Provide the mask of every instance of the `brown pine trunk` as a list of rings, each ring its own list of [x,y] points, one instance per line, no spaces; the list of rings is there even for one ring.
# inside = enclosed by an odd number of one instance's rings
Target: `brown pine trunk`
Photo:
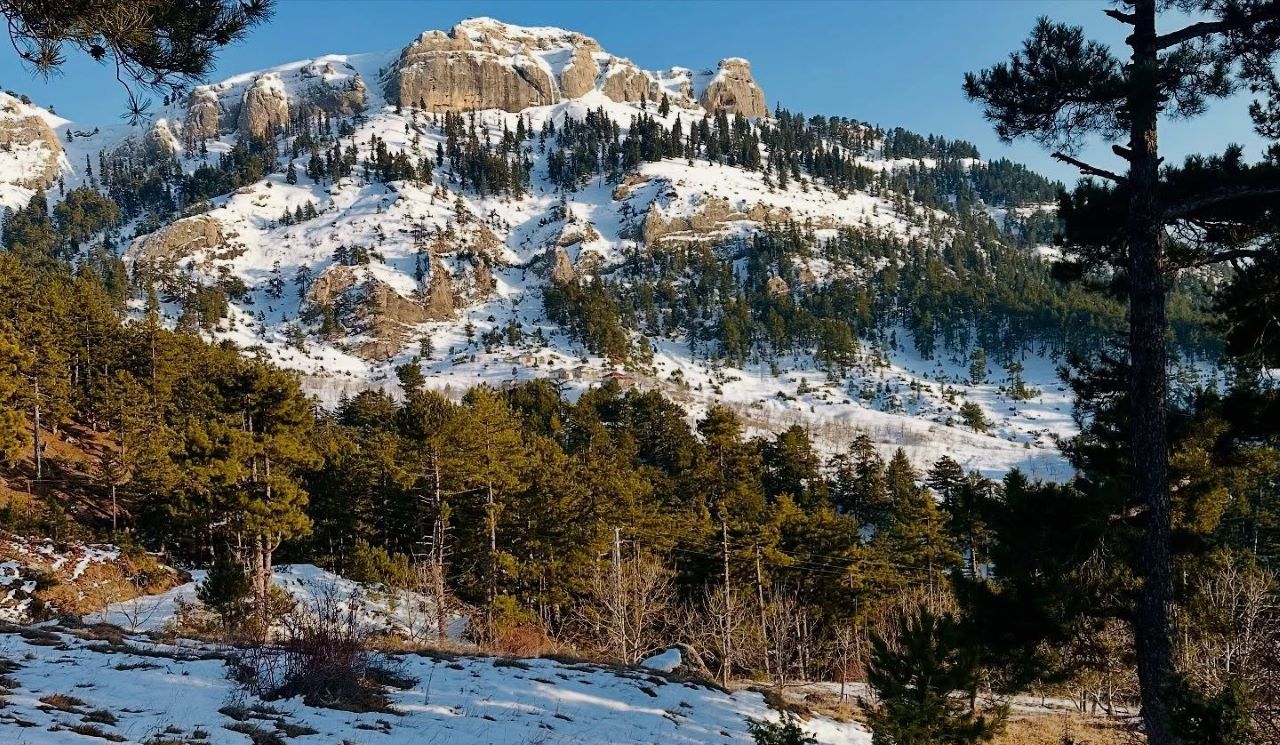
[[[1163,224],[1156,192],[1159,165],[1157,123],[1159,94],[1157,78],[1156,0],[1139,0],[1134,4],[1135,26],[1129,43],[1133,51],[1129,97],[1131,155],[1128,271],[1129,275],[1131,444],[1134,497],[1146,507],[1146,533],[1142,544],[1141,565],[1144,581],[1134,620],[1142,714],[1149,745],[1174,745],[1177,741],[1171,718],[1167,687],[1173,670],[1170,613],[1173,600],[1170,547],[1170,497],[1168,492],[1166,410],[1166,291],[1162,269]]]

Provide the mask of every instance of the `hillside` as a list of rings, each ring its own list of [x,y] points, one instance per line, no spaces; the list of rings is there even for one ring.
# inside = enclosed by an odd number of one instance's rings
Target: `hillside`
[[[865,430],[888,452],[902,445],[921,463],[947,452],[993,476],[1017,464],[1043,478],[1067,475],[1054,439],[1074,431],[1069,400],[1054,370],[1065,350],[1094,338],[1071,317],[1092,313],[1100,326],[1114,321],[1051,286],[1037,248],[1046,238],[1053,184],[1005,160],[986,164],[971,145],[843,120],[770,111],[745,59],[722,60],[715,68],[646,71],[577,33],[473,19],[389,53],[316,57],[198,87],[136,127],[68,122],[11,99],[11,131],[51,166],[33,181],[25,167],[0,168],[5,204],[19,211],[41,185],[54,202],[92,187],[111,196],[121,209],[115,221],[89,225],[79,245],[103,228],[134,274],[152,282],[168,319],[304,373],[308,389],[330,404],[370,387],[394,390],[392,369],[418,358],[432,388],[455,391],[546,377],[572,395],[611,376],[676,397],[695,415],[713,400],[727,402],[762,432],[802,422],[834,449]],[[724,335],[733,299],[690,300],[709,267],[724,267],[751,318],[735,340]],[[1006,308],[988,299],[1010,282],[1042,284],[1048,303]],[[763,264],[758,239],[788,227],[804,233]],[[991,425],[984,433],[962,426],[959,408],[976,402]],[[809,315],[779,332],[768,307],[784,303]],[[950,275],[953,286],[905,290],[908,279]],[[602,280],[603,314],[589,291],[564,298],[563,286],[591,287]],[[985,375],[970,374],[980,347],[986,347]],[[1015,363],[1030,396],[1012,395]]]

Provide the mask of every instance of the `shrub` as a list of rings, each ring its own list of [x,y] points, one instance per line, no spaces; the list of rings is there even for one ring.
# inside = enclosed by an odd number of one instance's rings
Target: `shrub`
[[[754,740],[757,745],[816,745],[817,739],[803,730],[800,726],[797,717],[789,712],[783,712],[780,719],[776,722],[752,719],[748,719],[748,728]]]
[[[391,682],[408,687],[414,683],[394,673],[392,660],[370,648],[371,630],[360,620],[357,602],[341,598],[335,588],[330,587],[316,594],[309,603],[285,616],[280,640],[275,646],[259,645],[243,649],[234,661],[237,678],[249,692],[267,699],[301,696],[307,705],[354,711],[390,711],[390,702],[385,692],[385,684]]]
[[[879,696],[880,706],[869,715],[874,745],[933,745],[937,743],[968,745],[991,740],[1001,729],[1005,710],[997,710],[992,717],[978,716],[970,710],[966,702],[953,695],[957,692],[973,690],[977,683],[978,668],[975,655],[963,643],[957,622],[951,615],[937,616],[921,607],[912,618],[906,619],[895,645],[878,635],[872,637],[872,657],[867,680]]]

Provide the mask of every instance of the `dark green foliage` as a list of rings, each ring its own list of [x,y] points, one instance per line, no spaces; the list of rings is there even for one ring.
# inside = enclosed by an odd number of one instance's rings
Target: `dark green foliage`
[[[37,3],[6,0],[0,6],[9,23],[9,35],[20,57],[37,72],[46,76],[60,70],[65,62],[65,47],[74,47],[96,62],[113,65],[130,98],[130,113],[135,121],[146,111],[149,101],[139,100],[131,85],[176,96],[185,86],[202,80],[213,68],[217,51],[243,38],[251,27],[270,18],[272,0],[217,0],[194,5],[180,0],[147,0],[145,13],[137,14],[138,5],[130,0],[84,3]]]
[[[1241,681],[1233,681],[1215,695],[1209,696],[1179,677],[1173,682],[1170,695],[1173,719],[1178,729],[1181,743],[1188,745],[1247,745],[1256,741],[1251,738],[1249,697],[1246,684]]]
[[[756,745],[816,745],[817,739],[806,732],[800,725],[795,715],[784,711],[777,722],[751,719],[748,722],[748,729]]]
[[[1002,725],[1003,709],[980,716],[971,711],[967,701],[954,694],[973,690],[978,681],[978,661],[967,648],[956,621],[950,616],[936,616],[923,608],[905,620],[897,639],[891,642],[878,635],[872,637],[872,655],[867,681],[876,692],[879,704],[870,714],[874,745],[966,745],[988,741],[996,735]]]
[[[209,569],[206,578],[198,587],[197,596],[202,603],[218,615],[224,627],[228,629],[238,629],[248,617],[250,609],[250,580],[241,564],[233,560],[224,552],[219,555]]]

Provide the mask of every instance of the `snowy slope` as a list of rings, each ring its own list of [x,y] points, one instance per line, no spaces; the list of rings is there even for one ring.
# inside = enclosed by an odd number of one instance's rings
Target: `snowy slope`
[[[435,354],[422,362],[430,386],[459,396],[470,385],[553,377],[572,396],[598,382],[616,366],[588,353],[545,317],[541,297],[557,250],[579,276],[606,273],[628,253],[642,246],[649,226],[686,224],[723,207],[734,216],[693,231],[674,230],[663,241],[713,243],[750,234],[768,220],[793,219],[821,231],[859,225],[905,237],[921,235],[921,207],[904,216],[888,199],[857,191],[839,194],[817,182],[775,189],[757,172],[675,158],[642,165],[619,185],[598,179],[572,193],[557,192],[547,180],[546,155],[528,142],[534,182],[524,198],[484,197],[460,189],[446,162],[427,183],[366,181],[359,171],[334,183],[315,183],[305,175],[309,152],[293,159],[298,183],[286,184],[287,138],[276,171],[260,181],[213,200],[204,217],[219,225],[219,245],[180,254],[171,271],[199,284],[238,278],[250,291],[211,334],[304,374],[308,389],[328,403],[367,387],[392,389],[393,368],[414,358],[428,337]],[[656,337],[654,364],[627,372],[635,385],[661,390],[684,403],[695,416],[716,400],[731,404],[760,432],[803,423],[829,448],[841,447],[857,430],[868,431],[887,450],[903,445],[920,465],[948,452],[966,465],[995,475],[1019,464],[1038,477],[1061,478],[1068,473],[1052,439],[1073,432],[1069,396],[1059,387],[1051,360],[1026,358],[1027,383],[1044,391],[1036,400],[1016,404],[1001,394],[996,383],[969,387],[961,361],[922,361],[909,350],[891,350],[888,369],[865,364],[832,383],[807,354],[780,361],[777,376],[764,365],[730,369],[695,355],[683,339]],[[334,115],[354,128],[341,142],[368,158],[374,137],[415,161],[433,157],[444,135],[431,114],[390,103],[383,85],[399,51],[360,55],[329,55],[235,76],[194,90],[188,100],[174,101],[138,128],[106,127],[66,143],[66,186],[87,182],[83,162],[128,143],[164,143],[187,173],[214,161],[262,121],[270,122],[273,105],[347,107],[346,93],[361,92],[360,116]],[[399,324],[389,335],[365,328],[330,340],[315,335],[315,324],[302,322],[310,303],[289,282],[280,298],[270,292],[271,281],[289,280],[304,266],[317,278],[332,270],[339,247],[368,249],[376,258],[354,273],[358,282],[419,305],[441,280],[455,301],[434,320]],[[725,82],[721,71],[638,71],[673,100],[668,116],[659,118],[655,106],[606,96],[609,78],[635,68],[630,63],[587,44],[599,71],[592,88],[580,96],[515,112],[496,109],[475,112],[476,126],[494,141],[523,121],[532,131],[601,109],[624,128],[640,114],[691,126],[708,114],[698,102],[708,86]],[[499,57],[535,65],[557,82],[585,37],[562,29],[511,26],[489,19],[473,19],[455,29],[456,43],[493,47]],[[944,385],[982,406],[993,426],[987,435],[955,427],[957,404],[943,396]],[[526,340],[487,351],[476,339],[515,320]],[[280,225],[281,214],[314,204],[319,217],[291,225]],[[862,159],[865,166],[888,171],[919,162],[878,158],[874,151]],[[820,283],[832,268],[816,257],[803,266]],[[213,126],[202,151],[192,147],[195,129]],[[423,240],[435,241],[428,267],[419,265]],[[58,121],[57,132],[95,128]],[[127,256],[139,259],[137,243]]]
[[[275,568],[273,578],[274,584],[289,594],[300,607],[310,607],[321,596],[332,596],[345,607],[349,604],[357,608],[356,617],[360,623],[380,634],[391,634],[416,642],[436,640],[434,605],[430,599],[410,591],[366,586],[311,565],[282,565]],[[199,570],[191,572],[191,581],[161,593],[112,604],[86,617],[86,622],[111,624],[132,632],[161,632],[173,630],[183,612],[194,608],[199,604],[197,592],[207,573]],[[453,617],[450,628],[450,639],[460,639],[466,628],[465,618]]]
[[[515,661],[477,657],[412,654],[396,657],[398,672],[416,681],[405,690],[388,689],[395,712],[352,713],[306,706],[298,699],[264,702],[240,692],[228,678],[221,648],[194,641],[157,642],[145,638],[96,633],[91,629],[29,628],[0,628],[0,666],[6,668],[0,682],[0,741],[22,745],[100,742],[247,745],[252,737],[274,733],[292,743],[383,745],[529,743],[751,743],[747,718],[776,719],[758,692],[727,693],[697,684],[679,682],[650,671],[536,659]],[[804,723],[823,743],[863,745],[871,738],[860,726],[816,718]]]

